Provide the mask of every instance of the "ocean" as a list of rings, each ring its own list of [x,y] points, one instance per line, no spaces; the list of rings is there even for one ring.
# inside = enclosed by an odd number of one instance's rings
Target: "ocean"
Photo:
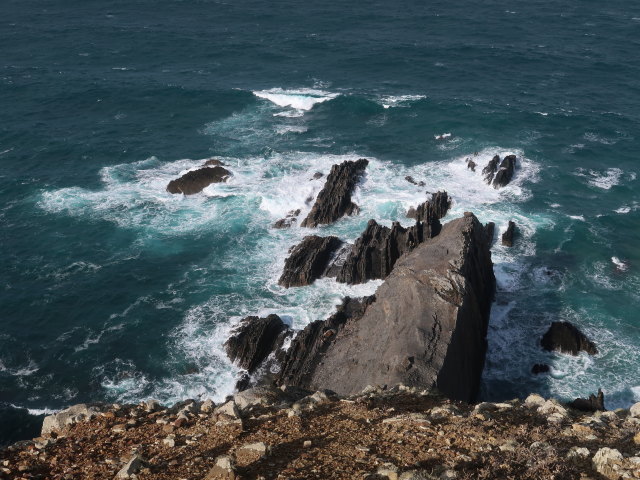
[[[310,232],[355,240],[371,217],[388,226],[396,219],[407,227],[406,209],[428,199],[427,193],[445,189],[454,200],[445,222],[472,210],[482,222],[495,221],[499,235],[513,219],[519,232],[513,249],[496,244],[492,251],[498,287],[489,329],[489,345],[481,398],[501,401],[535,392],[568,400],[603,389],[607,408],[627,407],[640,399],[640,272],[638,171],[640,131],[640,3],[612,1],[356,2],[121,0],[3,0],[0,12],[0,445],[37,436],[44,414],[81,402],[134,402],[153,397],[168,405],[184,398],[222,399],[232,392],[238,371],[226,358],[221,344],[243,316],[276,313],[296,329],[328,316],[344,296],[373,294],[380,281],[350,287],[325,278],[308,287],[285,289],[276,284],[289,248]],[[361,213],[317,229],[274,230],[271,225],[291,210],[309,211],[307,200],[322,188],[324,179],[312,180],[314,172],[328,173],[333,164],[357,157],[371,160],[366,175],[354,194]],[[598,344],[599,354],[572,356],[541,351],[539,340],[552,321],[570,320]],[[213,156],[227,163],[234,177],[190,197],[167,194],[166,183]],[[498,191],[483,182],[480,169],[495,155],[517,154],[518,167],[512,184]],[[531,375],[534,363],[549,363],[550,375]],[[469,156],[480,166],[475,173],[465,167]],[[407,174],[426,184],[423,188],[405,181]]]

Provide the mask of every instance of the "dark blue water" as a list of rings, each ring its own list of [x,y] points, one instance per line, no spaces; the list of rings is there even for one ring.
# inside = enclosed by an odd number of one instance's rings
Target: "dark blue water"
[[[450,219],[469,209],[502,230],[511,218],[521,227],[515,248],[494,247],[493,256],[500,289],[493,310],[483,397],[510,398],[535,391],[568,399],[604,388],[609,408],[640,400],[640,322],[637,317],[640,281],[638,166],[640,114],[640,5],[627,2],[453,2],[354,3],[170,1],[60,1],[4,0],[0,12],[0,444],[36,435],[44,412],[84,401],[136,401],[152,396],[168,403],[187,397],[221,397],[231,391],[236,368],[229,365],[220,347],[233,323],[246,314],[279,313],[297,328],[329,314],[342,296],[372,293],[377,283],[351,288],[326,280],[306,288],[286,291],[276,284],[286,253],[308,230],[273,231],[268,226],[321,189],[322,181],[308,181],[316,170],[327,172],[333,163],[364,156],[371,159],[368,176],[356,195],[363,212],[320,231],[354,239],[371,217],[386,223],[402,218],[407,207],[425,199],[425,190],[406,183],[404,175],[425,180],[429,191],[445,187],[455,200]],[[552,320],[571,320],[592,337],[601,351],[595,358],[541,353],[537,340]],[[213,156],[224,159],[235,175],[231,181],[187,199],[165,193],[166,182]],[[516,153],[522,161],[512,186],[496,192],[465,167],[465,159],[477,150],[481,166],[496,153]],[[552,375],[536,379],[529,372],[538,361],[552,364]],[[444,142],[433,136],[452,133]]]

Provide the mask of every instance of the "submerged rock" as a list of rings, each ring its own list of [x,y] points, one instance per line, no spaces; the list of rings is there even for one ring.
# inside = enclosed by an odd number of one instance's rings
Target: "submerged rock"
[[[531,372],[536,375],[542,373],[548,373],[550,370],[550,366],[546,364],[535,364],[532,368]]]
[[[225,182],[232,173],[221,166],[215,166],[213,167],[205,167],[188,172],[179,178],[174,180],[170,181],[167,187],[167,192],[174,194],[179,194],[190,195],[198,193],[211,184],[216,183]]]
[[[569,322],[553,322],[548,330],[541,339],[541,344],[544,349],[548,351],[559,351],[565,353],[569,353],[576,356],[581,350],[593,355],[598,353],[596,345],[583,334],[579,329]]]
[[[287,287],[309,285],[322,276],[328,267],[331,260],[336,252],[343,244],[341,240],[334,236],[322,237],[314,235],[304,237],[301,243],[294,247],[290,255],[285,261],[284,269],[278,283],[283,286]]]
[[[290,332],[289,328],[275,313],[263,318],[253,316],[245,317],[233,331],[231,336],[224,344],[227,354],[232,362],[251,373],[266,359],[271,352],[281,347],[284,340]]]
[[[351,200],[351,196],[355,187],[357,182],[363,174],[369,161],[365,159],[360,159],[356,161],[346,161],[338,165],[333,165],[323,188],[318,195],[314,204],[309,214],[303,221],[301,225],[304,227],[315,227],[320,224],[328,224],[333,222],[344,215],[350,215],[359,209]]]
[[[509,221],[507,230],[502,234],[502,244],[503,246],[512,247],[513,245],[514,238],[515,232],[515,224],[513,221]]]
[[[359,393],[366,385],[390,385],[401,383],[408,386],[435,387],[450,398],[471,401],[477,396],[486,352],[486,337],[490,308],[495,288],[495,282],[488,242],[484,228],[471,213],[462,217],[446,224],[439,235],[428,240],[400,259],[383,285],[378,288],[375,301],[352,317],[344,316],[335,329],[330,321],[312,323],[293,339],[281,371],[280,382],[312,389],[327,388],[341,394]]]
[[[289,228],[297,221],[297,217],[302,210],[298,209],[296,210],[289,211],[286,217],[275,222],[273,226],[274,228],[279,229]]]
[[[516,155],[507,155],[502,161],[499,169],[496,173],[492,183],[494,188],[498,188],[506,186],[511,180],[515,171],[516,163]]]
[[[425,186],[425,182],[423,181],[417,181],[411,176],[407,176],[406,175],[405,180],[414,185],[419,186]]]
[[[438,234],[442,227],[430,208],[425,213],[426,217],[423,222],[418,221],[415,225],[409,228],[402,227],[398,222],[394,222],[391,228],[377,224],[374,219],[369,221],[365,230],[354,244],[336,278],[338,282],[353,284],[363,283],[372,279],[384,279],[390,274],[396,262],[400,257],[428,239]]]
[[[601,389],[599,389],[597,395],[597,396],[592,394],[587,398],[577,398],[573,401],[569,403],[569,406],[575,409],[582,411],[592,412],[599,411],[605,411],[604,400],[604,395]]]

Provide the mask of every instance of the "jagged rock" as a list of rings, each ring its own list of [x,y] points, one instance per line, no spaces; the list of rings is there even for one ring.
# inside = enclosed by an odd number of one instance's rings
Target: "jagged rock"
[[[426,220],[430,221],[431,218],[440,219],[445,216],[451,204],[451,200],[446,191],[433,193],[431,199],[416,207],[418,208],[410,207],[406,214],[407,218],[411,218],[422,222]]]
[[[241,418],[239,410],[234,400],[231,400],[216,408],[213,412],[217,415],[222,415],[233,418],[237,419]]]
[[[335,339],[336,335],[325,336],[325,331],[332,330],[338,332],[348,320],[354,321],[361,318],[368,306],[375,301],[375,297],[371,296],[359,300],[346,297],[333,315],[325,321],[314,321],[308,325],[293,338],[292,342],[281,363],[281,369],[277,378],[278,384],[299,387],[309,389],[308,381],[310,372],[314,369],[317,357],[321,356],[331,342]]]
[[[486,167],[483,168],[482,173],[486,182],[489,184],[491,184],[494,178],[494,176],[498,168],[498,164],[500,163],[500,157],[496,154],[489,162]]]
[[[417,186],[425,186],[425,182],[423,181],[417,181],[411,176],[406,176],[405,179],[406,180],[410,183]]]
[[[205,167],[196,170],[190,171],[177,179],[170,181],[167,187],[167,192],[174,194],[179,194],[190,195],[198,193],[211,184],[216,183],[225,182],[232,173],[221,166]]]
[[[486,235],[488,239],[489,245],[492,246],[493,244],[495,232],[495,223],[493,222],[489,222],[484,225]]]
[[[74,424],[80,421],[88,420],[99,413],[98,408],[85,404],[79,404],[70,407],[57,413],[44,417],[43,424],[41,431],[41,436],[46,436],[60,432],[66,427]]]
[[[118,473],[116,474],[115,479],[127,479],[139,472],[143,468],[146,463],[145,459],[138,455],[134,455]]]
[[[597,354],[598,350],[594,343],[590,340],[577,328],[569,322],[553,322],[548,330],[541,339],[541,344],[544,349],[548,351],[559,351],[565,353],[569,353],[576,356],[580,351],[584,351],[592,355]]]
[[[222,455],[217,457],[214,465],[208,473],[204,480],[236,480],[235,464],[231,456],[226,455]]]
[[[212,412],[215,407],[215,403],[210,399],[207,399],[202,403],[201,408],[201,412],[207,414]]]
[[[503,246],[512,247],[515,233],[515,224],[513,221],[509,221],[507,230],[502,234],[502,244]]]
[[[592,460],[593,468],[599,473],[608,478],[618,480],[620,476],[619,468],[624,459],[621,453],[616,449],[612,449],[604,446],[597,451]]]
[[[535,364],[532,368],[532,370],[531,370],[533,374],[548,373],[550,370],[550,366],[546,364]]]
[[[428,217],[425,221],[416,223],[413,227],[405,228],[395,221],[391,228],[379,225],[373,220],[369,221],[365,230],[356,241],[336,277],[337,282],[352,284],[363,283],[372,279],[384,279],[390,274],[397,260],[404,254],[412,250],[427,239],[437,235],[441,228],[440,222],[433,215],[429,209],[426,213]]]
[[[477,165],[473,160],[469,159],[468,158],[467,165],[467,169],[469,169],[473,172],[475,172],[475,169]]]
[[[284,402],[290,398],[280,389],[271,385],[261,385],[241,391],[233,396],[234,400],[239,409],[243,410],[256,405],[276,405]]]
[[[285,260],[285,264],[283,272],[279,280],[279,284],[288,288],[294,286],[301,286],[308,285],[312,283],[323,275],[334,255],[343,244],[341,240],[334,236],[322,237],[314,235],[304,237],[301,243],[294,247],[289,257]]]
[[[495,282],[488,243],[484,229],[473,214],[467,213],[464,217],[446,224],[439,235],[428,240],[400,259],[383,285],[378,288],[376,299],[357,320],[345,318],[334,329],[338,332],[326,340],[322,334],[326,328],[334,328],[327,322],[314,322],[304,329],[293,341],[282,369],[282,379],[288,383],[310,388],[328,388],[342,395],[358,393],[366,384],[391,385],[399,383],[419,387],[436,387],[449,398],[470,401],[477,395],[486,351],[486,336],[489,314],[495,288]]]
[[[346,161],[338,165],[333,165],[323,188],[318,195],[314,204],[309,214],[303,221],[301,225],[304,227],[315,227],[320,224],[328,224],[333,222],[344,215],[350,215],[359,209],[351,200],[351,195],[355,187],[357,182],[364,172],[369,161],[365,159],[360,159],[356,161]]]
[[[274,228],[279,229],[290,228],[293,224],[293,223],[297,222],[297,217],[302,210],[298,209],[297,210],[293,210],[288,213],[286,217],[275,222],[273,226]]]
[[[588,412],[605,411],[604,400],[604,394],[600,388],[597,395],[598,396],[591,394],[588,399],[582,398],[577,398],[573,401],[569,403],[569,406],[575,409]]]
[[[289,327],[283,323],[279,316],[272,314],[263,319],[255,316],[245,317],[233,331],[231,336],[224,344],[226,352],[232,362],[252,373],[267,357],[273,351],[282,346],[284,340],[290,332]]]
[[[511,180],[515,171],[516,161],[516,155],[507,155],[502,161],[498,170],[495,174],[492,184],[495,189],[506,186]]]

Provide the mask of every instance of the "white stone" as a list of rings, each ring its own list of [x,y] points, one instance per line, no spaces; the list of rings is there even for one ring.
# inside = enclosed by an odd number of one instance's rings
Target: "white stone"
[[[631,406],[629,411],[631,416],[635,418],[640,418],[640,402],[638,402]]]
[[[537,394],[530,394],[525,400],[525,405],[529,407],[538,407],[542,406],[545,402],[545,399],[541,396]]]
[[[609,476],[615,474],[617,467],[623,460],[623,456],[618,450],[605,447],[598,450],[592,459],[592,463],[595,470],[605,476]]]
[[[85,404],[78,404],[61,411],[55,414],[45,417],[41,432],[41,436],[47,436],[54,432],[61,432],[67,425],[72,425],[80,421],[88,420],[98,413],[97,409],[90,407]]]
[[[115,479],[127,479],[131,477],[131,475],[135,474],[144,466],[145,460],[138,455],[134,455],[120,471],[116,475]]]

